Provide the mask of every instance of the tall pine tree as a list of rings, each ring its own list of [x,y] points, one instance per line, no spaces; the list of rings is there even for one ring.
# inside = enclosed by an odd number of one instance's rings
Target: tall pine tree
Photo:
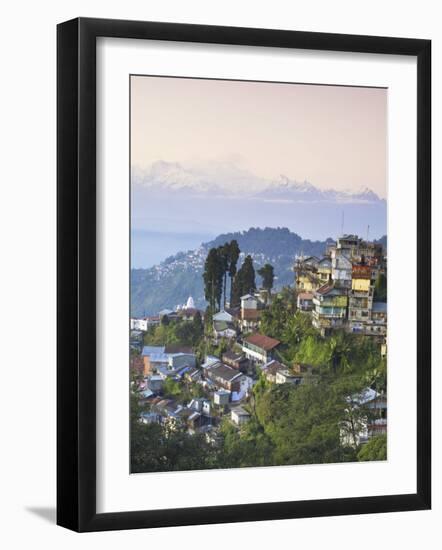
[[[230,288],[230,304],[232,308],[232,304],[233,284],[234,278],[237,272],[237,265],[240,253],[240,249],[237,240],[232,240],[229,245],[229,266]]]
[[[213,247],[209,252],[205,262],[203,277],[204,283],[205,298],[209,304],[212,312],[220,308],[223,282],[224,271],[222,257],[221,259],[219,249]]]
[[[226,301],[226,290],[227,276],[229,268],[230,244],[226,242],[223,246],[218,247],[218,252],[220,260],[221,270],[222,268],[222,287],[223,305],[223,309],[225,309]]]
[[[241,296],[254,293],[256,289],[255,276],[255,270],[254,270],[252,257],[249,254],[245,259],[241,267],[238,271],[234,279],[232,289],[232,307],[239,307]]]
[[[252,294],[256,291],[255,272],[252,258],[249,254],[245,259],[243,264],[241,268],[242,272],[242,288],[243,294]]]
[[[273,288],[274,278],[274,269],[272,265],[268,263],[266,263],[263,267],[258,270],[258,274],[262,277],[262,287],[270,293],[271,289]]]

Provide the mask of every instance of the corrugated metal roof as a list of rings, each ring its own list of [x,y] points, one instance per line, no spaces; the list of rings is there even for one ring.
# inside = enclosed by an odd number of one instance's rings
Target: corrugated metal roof
[[[165,346],[144,346],[142,351],[142,355],[145,356],[155,354],[163,354],[165,350]]]

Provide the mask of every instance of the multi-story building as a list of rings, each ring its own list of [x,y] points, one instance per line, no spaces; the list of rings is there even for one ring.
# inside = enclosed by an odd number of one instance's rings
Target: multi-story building
[[[257,297],[247,294],[241,297],[241,303],[239,325],[243,332],[250,332],[258,329],[260,323],[260,319],[262,310],[260,309]]]
[[[378,265],[382,264],[384,252],[382,243],[370,241],[364,241],[356,235],[344,235],[337,239],[336,250],[354,262],[360,263],[362,262],[368,265]]]
[[[367,326],[366,332],[370,335],[382,337],[381,338],[382,343],[387,333],[387,303],[383,302],[373,302],[371,314],[371,322]]]
[[[350,259],[350,260],[354,257],[359,253],[359,249],[362,239],[355,235],[349,235],[345,234],[337,239],[336,247],[336,251],[339,255],[343,255]]]
[[[257,333],[244,338],[242,344],[242,350],[246,357],[253,363],[257,363],[264,364],[273,358],[273,354],[275,350],[280,344],[279,340]]]
[[[294,266],[298,309],[312,312],[313,324],[323,333],[335,328],[344,328],[350,331],[382,336],[386,334],[386,311],[381,306],[377,307],[376,319],[372,319],[374,285],[379,273],[386,273],[386,259],[383,255],[383,247],[381,243],[364,241],[356,235],[343,235],[337,239],[336,244],[330,243],[327,247],[326,255],[321,258],[311,257],[306,258],[302,257],[298,258]]]
[[[335,285],[344,288],[351,288],[352,272],[352,262],[349,256],[347,256],[348,250],[344,249],[336,248],[332,253],[331,263],[332,265],[331,278]]]
[[[366,332],[367,325],[371,320],[371,314],[373,303],[373,291],[374,289],[372,277],[372,269],[369,265],[353,264],[352,269],[352,275],[351,288],[349,292],[348,328],[352,332]]]
[[[314,297],[313,293],[309,292],[299,292],[297,296],[297,306],[298,310],[306,312],[308,312],[312,311],[313,307],[313,297]]]
[[[364,261],[369,265],[381,265],[383,258],[383,247],[381,243],[378,243],[366,241],[361,241],[358,250],[358,261]]]
[[[324,257],[320,259],[317,265],[317,274],[318,278],[323,282],[321,283],[326,283],[331,280],[332,270],[332,264],[331,257],[324,256]]]
[[[295,285],[298,292],[313,292],[319,288],[324,283],[318,274],[318,269],[319,259],[313,256],[306,258],[302,257],[297,259],[294,266],[295,276]]]
[[[332,329],[343,328],[346,322],[348,301],[347,290],[333,284],[325,284],[315,292],[313,300],[314,308],[312,312],[312,324],[324,335],[329,333]]]

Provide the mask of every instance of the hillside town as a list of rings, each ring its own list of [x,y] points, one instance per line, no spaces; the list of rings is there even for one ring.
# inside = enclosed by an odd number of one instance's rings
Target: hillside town
[[[213,284],[206,283],[209,306],[205,311],[196,308],[191,296],[186,303],[161,310],[156,315],[130,319],[130,349],[131,392],[136,402],[137,421],[144,425],[157,425],[170,431],[179,430],[191,436],[198,434],[210,445],[217,445],[222,437],[242,437],[248,424],[263,418],[263,395],[278,395],[277,390],[294,392],[309,386],[313,392],[332,382],[343,392],[342,405],[335,423],[343,460],[351,460],[372,439],[387,433],[386,374],[378,375],[386,363],[387,345],[387,255],[381,243],[365,241],[356,235],[343,235],[327,247],[322,257],[293,257],[294,284],[279,291],[273,290],[273,271],[271,266],[258,271],[264,282],[260,289],[251,284],[248,292],[234,298],[234,283],[240,273],[233,269],[220,279],[220,296],[216,298]],[[286,458],[268,459],[272,463],[298,463]],[[229,296],[225,286],[230,275],[231,291]],[[370,356],[364,365],[364,350],[369,350]]]

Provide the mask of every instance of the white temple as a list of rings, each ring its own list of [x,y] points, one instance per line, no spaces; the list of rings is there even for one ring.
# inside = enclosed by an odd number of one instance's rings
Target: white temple
[[[189,297],[185,306],[184,305],[184,309],[195,309],[195,304],[192,296],[189,296]]]

